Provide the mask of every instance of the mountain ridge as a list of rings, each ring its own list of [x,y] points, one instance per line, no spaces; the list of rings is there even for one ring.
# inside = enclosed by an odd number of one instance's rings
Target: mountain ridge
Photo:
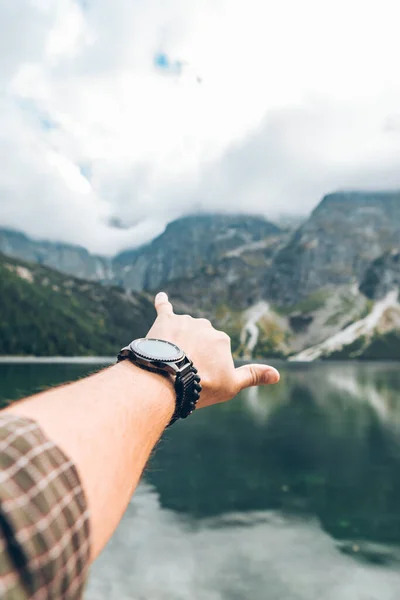
[[[63,274],[48,267],[23,261],[0,254],[0,354],[7,355],[63,356],[80,355],[116,355],[122,344],[127,343],[134,337],[145,336],[155,317],[155,312],[151,298],[144,294],[128,293],[120,288],[107,286]]]
[[[117,284],[126,290],[153,292],[164,289],[182,310],[210,318],[216,326],[230,333],[236,356],[246,358],[262,358],[268,355],[328,358],[330,354],[362,358],[363,354],[375,357],[376,352],[370,348],[392,348],[400,323],[397,317],[397,296],[372,325],[368,315],[374,312],[374,306],[400,285],[400,266],[397,258],[400,245],[400,191],[387,192],[338,192],[326,195],[308,218],[293,231],[275,225],[264,218],[250,215],[190,215],[170,223],[163,233],[145,246],[121,253],[106,263],[97,264],[102,257],[88,257],[92,261],[85,271],[79,261],[87,257],[78,246],[74,251],[77,255],[70,256],[71,248],[61,247],[66,253],[60,266],[73,269],[78,273],[90,271],[91,277],[109,285]],[[46,251],[50,253],[48,261],[57,262],[57,248],[42,245],[33,258],[44,260]],[[363,340],[357,345],[352,333],[358,331]],[[4,244],[4,230],[0,230],[0,251]],[[391,334],[389,346],[381,337]],[[344,348],[346,339],[350,340],[348,353]],[[338,334],[349,329],[346,337]]]

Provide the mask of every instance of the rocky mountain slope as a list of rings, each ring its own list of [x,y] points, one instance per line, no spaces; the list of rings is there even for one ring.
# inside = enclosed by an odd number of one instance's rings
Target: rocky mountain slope
[[[0,253],[29,262],[39,263],[69,274],[86,279],[91,280],[105,281],[112,279],[112,266],[110,260],[104,257],[96,256],[91,254],[83,247],[67,244],[33,240],[23,233],[4,228],[0,228]]]
[[[110,287],[64,275],[49,268],[0,255],[0,355],[116,355],[123,343],[128,343],[132,338],[145,335],[155,316],[155,312],[150,298],[143,294],[129,293],[115,287]]]
[[[303,225],[298,228],[286,246],[279,251],[274,261],[274,268],[267,276],[267,295],[279,304],[291,305],[323,288],[347,285],[358,282],[363,275],[370,262],[399,244],[400,236],[400,192],[380,192],[372,193],[351,192],[333,194],[326,196]]]
[[[204,215],[186,216],[169,224],[164,233],[151,243],[136,250],[122,253],[113,260],[114,278],[126,288],[137,290],[155,290],[169,282],[186,278],[190,279],[196,274],[212,272],[225,258],[232,259],[240,256],[243,250],[263,249],[272,239],[276,239],[282,233],[279,227],[260,217],[241,215]]]
[[[0,253],[31,262],[42,264],[72,275],[86,279],[121,285],[126,289],[138,291],[146,290],[153,291],[171,281],[190,278],[195,274],[209,271],[217,267],[221,260],[238,258],[243,254],[249,255],[265,249],[269,257],[271,245],[275,247],[277,240],[285,233],[279,227],[261,217],[241,215],[210,215],[205,214],[184,217],[169,224],[164,233],[148,244],[135,249],[123,252],[112,258],[92,255],[85,248],[67,244],[33,240],[24,234],[10,229],[0,228]]]
[[[395,247],[370,263],[368,267],[365,271],[361,281],[360,290],[363,294],[369,298],[376,300],[382,299],[387,294],[394,289],[398,289],[400,285],[400,247]]]
[[[171,223],[163,234],[144,247],[125,252],[110,260],[92,256],[78,248],[27,241],[0,234],[0,247],[4,248],[6,240],[9,253],[28,252],[31,260],[56,263],[57,267],[121,286],[128,290],[145,290],[149,292],[165,289],[182,310],[205,316],[230,334],[236,355],[242,357],[289,356],[304,360],[333,357],[400,357],[397,338],[400,327],[400,306],[397,300],[400,277],[400,192],[367,193],[353,192],[332,194],[325,197],[307,220],[294,231],[283,230],[260,217],[231,215],[197,215],[183,218]]]
[[[212,269],[185,279],[172,281],[165,285],[172,298],[197,306],[219,326],[231,335],[236,354],[243,357],[291,356],[301,360],[311,360],[319,358],[381,358],[400,357],[400,346],[397,333],[400,327],[400,307],[396,301],[400,280],[400,258],[396,249],[400,244],[400,193],[388,193],[344,193],[327,196],[304,224],[289,236],[281,233],[264,241],[262,246],[238,250],[223,256]]]

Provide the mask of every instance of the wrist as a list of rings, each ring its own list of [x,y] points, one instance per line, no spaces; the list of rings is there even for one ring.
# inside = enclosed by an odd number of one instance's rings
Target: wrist
[[[122,380],[126,396],[129,400],[131,396],[133,404],[136,397],[141,396],[147,404],[149,413],[166,427],[168,424],[175,410],[176,402],[176,394],[173,382],[171,379],[160,374],[147,371],[139,367],[130,361],[126,360],[118,363],[111,368],[117,373],[118,378]]]
[[[185,419],[194,412],[202,390],[201,379],[196,368],[183,350],[173,343],[163,339],[146,337],[133,340],[129,345],[122,348],[117,358],[117,362],[128,361],[147,372],[155,373],[174,382],[175,398],[175,410],[168,425],[172,425],[179,419]]]

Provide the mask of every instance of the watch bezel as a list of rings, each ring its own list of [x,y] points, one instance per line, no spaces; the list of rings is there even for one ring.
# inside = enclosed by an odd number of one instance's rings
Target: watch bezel
[[[129,348],[133,354],[142,359],[148,361],[152,363],[166,363],[168,364],[180,362],[181,360],[185,358],[185,353],[176,345],[166,340],[155,338],[140,338],[131,342]],[[138,347],[143,341],[152,341],[159,342],[165,345],[171,346],[178,352],[178,356],[175,356],[171,358],[160,357],[156,357],[153,355],[148,354],[140,350]]]

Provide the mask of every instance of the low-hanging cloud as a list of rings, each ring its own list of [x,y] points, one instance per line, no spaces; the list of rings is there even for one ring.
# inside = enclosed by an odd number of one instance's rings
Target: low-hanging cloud
[[[400,187],[400,84],[396,75],[400,41],[397,31],[397,1],[383,0],[378,5],[357,0],[259,2],[255,0],[209,0],[199,3],[176,0],[149,0],[145,3],[126,0],[16,0],[0,5],[0,207],[0,224],[21,229],[32,235],[82,244],[94,252],[110,253],[145,242],[160,231],[169,220],[194,211],[253,212],[275,219],[279,214],[308,213],[325,193],[340,188],[382,189]]]

